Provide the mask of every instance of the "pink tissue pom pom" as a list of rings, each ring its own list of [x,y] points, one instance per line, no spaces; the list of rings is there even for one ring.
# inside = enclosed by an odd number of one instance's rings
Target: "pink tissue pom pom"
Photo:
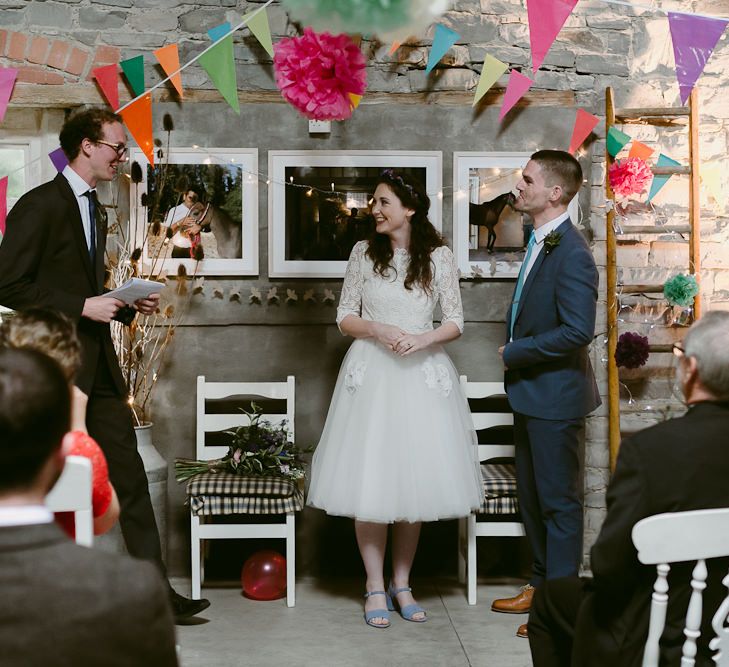
[[[634,194],[640,194],[652,180],[653,176],[651,169],[643,158],[633,157],[621,161],[617,161],[609,168],[609,177],[611,188],[616,195],[623,197],[627,197]]]
[[[354,106],[349,94],[363,95],[366,87],[365,59],[359,48],[347,34],[333,35],[326,33],[317,33],[306,27],[303,36],[283,39],[274,46],[274,62],[276,82],[284,98],[305,116],[313,120],[343,120],[350,117]]]

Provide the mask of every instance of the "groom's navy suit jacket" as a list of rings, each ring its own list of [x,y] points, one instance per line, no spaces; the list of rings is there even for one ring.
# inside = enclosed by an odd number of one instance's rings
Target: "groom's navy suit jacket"
[[[592,254],[583,236],[568,219],[555,230],[561,241],[548,253],[542,249],[527,277],[522,291],[513,329],[513,341],[505,347],[503,359],[506,366],[505,383],[510,405],[515,412],[542,419],[561,420],[582,418],[601,404],[588,354],[587,347],[594,337],[598,276]],[[511,306],[507,313],[507,337],[511,326]]]

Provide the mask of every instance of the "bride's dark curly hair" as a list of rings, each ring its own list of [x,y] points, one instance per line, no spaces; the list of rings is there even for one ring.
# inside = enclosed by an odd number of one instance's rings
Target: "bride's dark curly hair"
[[[410,174],[385,168],[378,179],[376,185],[385,184],[392,190],[404,207],[412,209],[414,213],[410,220],[411,230],[409,252],[410,260],[404,283],[406,289],[411,290],[415,285],[430,293],[433,277],[433,266],[430,255],[436,248],[445,245],[445,241],[427,217],[430,204],[430,200],[422,183]],[[391,263],[394,253],[389,236],[372,231],[366,255],[373,261],[375,272],[386,277],[390,269],[395,270]]]

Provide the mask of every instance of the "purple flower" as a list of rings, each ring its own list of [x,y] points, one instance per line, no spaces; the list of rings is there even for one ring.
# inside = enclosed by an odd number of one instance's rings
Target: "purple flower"
[[[615,359],[617,366],[632,369],[643,366],[646,362],[649,356],[649,345],[648,338],[633,332],[626,332],[621,335],[618,340],[615,353]]]

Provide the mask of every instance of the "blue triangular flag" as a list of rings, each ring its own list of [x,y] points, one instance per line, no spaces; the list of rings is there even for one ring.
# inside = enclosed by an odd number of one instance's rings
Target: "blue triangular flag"
[[[647,201],[650,202],[653,198],[667,182],[672,177],[669,175],[655,175],[653,179]],[[680,166],[679,162],[661,153],[658,158],[656,165],[657,167]]]
[[[210,29],[207,32],[212,42],[215,42],[222,37],[230,33],[232,27],[229,22],[225,22],[225,23]]]
[[[454,31],[440,24],[436,24],[435,31],[426,69],[426,74],[430,72],[450,48],[454,44],[460,39],[460,35]]]

